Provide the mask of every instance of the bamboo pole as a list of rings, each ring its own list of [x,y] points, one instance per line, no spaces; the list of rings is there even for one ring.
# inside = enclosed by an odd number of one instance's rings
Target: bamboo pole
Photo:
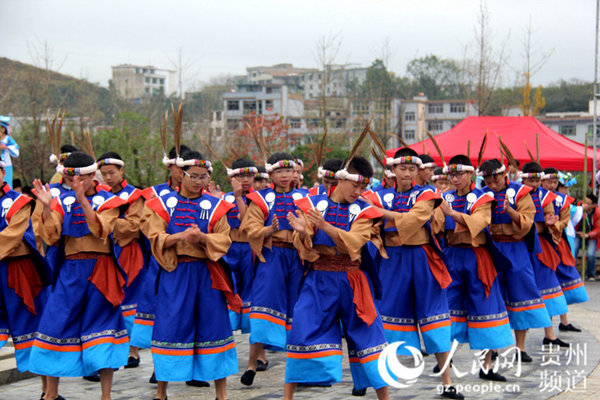
[[[587,229],[587,213],[583,210],[582,223],[582,239],[581,237],[582,245],[582,260],[581,275],[583,281],[586,277],[586,265],[587,261],[586,252],[586,243],[585,236]],[[583,183],[583,202],[585,202],[587,193],[587,158],[588,138],[588,134],[585,135],[584,154],[584,160]]]

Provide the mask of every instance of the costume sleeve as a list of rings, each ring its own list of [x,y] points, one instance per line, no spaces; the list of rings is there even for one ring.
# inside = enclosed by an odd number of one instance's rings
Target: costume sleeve
[[[10,138],[9,142],[8,140],[7,148],[9,152],[10,156],[14,158],[19,157],[20,152],[19,150],[19,146],[15,140],[11,137]]]
[[[295,211],[300,217],[305,219],[306,223],[306,233],[303,240],[301,239],[299,234],[295,231],[293,232],[292,237],[292,241],[294,246],[297,250],[299,255],[302,260],[306,260],[310,262],[314,262],[319,258],[319,254],[313,247],[314,228],[311,222],[306,218],[306,214],[300,210]]]
[[[458,222],[456,223],[455,232],[458,233],[466,228],[469,232],[472,238],[474,238],[482,232],[491,222],[491,210],[492,202],[488,202],[478,206],[471,215],[465,214],[462,215],[464,221],[466,225],[459,224]]]
[[[416,232],[426,224],[431,219],[435,201],[436,200],[432,199],[428,200],[417,201],[413,207],[407,212],[405,213],[395,212],[394,224],[399,233],[410,232]]]
[[[529,231],[534,221],[535,211],[535,206],[531,197],[528,193],[520,199],[517,203],[516,211],[519,213],[519,219],[517,222],[513,221],[512,223],[512,227],[514,230],[514,235],[515,239],[520,239],[524,237]]]
[[[118,218],[115,223],[114,232],[114,238],[119,246],[124,247],[133,241],[139,238],[140,226],[142,218],[144,206],[144,200],[141,196],[131,204],[124,218]]]
[[[386,251],[381,234],[381,227],[383,223],[383,219],[380,219],[377,223],[373,224],[370,229],[370,237],[369,241],[377,248],[382,258],[388,259],[389,258]]]
[[[177,255],[176,246],[165,248],[165,242],[169,235],[166,232],[167,222],[157,214],[149,207],[144,207],[143,224],[143,231],[147,233],[147,236],[150,243],[152,254],[163,268],[169,272],[174,270],[177,265]]]
[[[44,244],[42,237],[42,218],[43,206],[39,200],[36,200],[34,210],[31,216],[32,226],[36,242],[37,249],[40,254],[45,255],[45,251]]]
[[[433,234],[436,234],[445,230],[445,218],[447,218],[439,206],[438,208],[437,208],[433,211],[433,215],[431,219],[431,226]]]
[[[92,235],[100,239],[106,239],[113,231],[117,220],[119,216],[120,212],[119,208],[111,208],[99,212],[95,212],[96,217],[93,221],[88,221],[88,227]]]
[[[10,255],[13,251],[17,249],[21,243],[26,230],[28,228],[31,211],[30,206],[24,206],[15,213],[10,220],[10,222],[7,227],[0,231],[0,259],[3,259]]]
[[[227,252],[231,244],[230,229],[226,214],[224,214],[215,225],[211,233],[207,234],[205,250],[207,258],[213,261],[216,261],[223,257]]]
[[[241,224],[240,229],[246,233],[251,248],[261,262],[265,262],[262,252],[263,247],[271,247],[271,237],[265,238],[266,233],[272,228],[264,226],[264,214],[260,207],[251,201],[248,207],[246,214]]]
[[[332,237],[338,248],[342,249],[343,252],[348,254],[352,261],[360,261],[362,247],[368,242],[372,234],[371,229],[373,225],[373,220],[368,218],[361,218],[353,222],[349,231],[344,231],[338,228],[336,237]]]
[[[63,219],[61,214],[53,210],[50,215],[49,219],[44,220],[42,215],[41,222],[41,232],[42,238],[47,245],[52,246],[57,245],[61,237],[62,231],[62,227]]]

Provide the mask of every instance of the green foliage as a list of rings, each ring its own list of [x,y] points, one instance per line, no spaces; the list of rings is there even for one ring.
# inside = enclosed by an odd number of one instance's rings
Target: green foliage
[[[461,69],[456,61],[451,59],[444,59],[434,55],[427,55],[429,56],[414,59],[408,63],[407,68],[408,75],[413,81],[414,87],[425,94],[430,99],[462,98],[466,94],[463,86],[460,81],[461,73]]]

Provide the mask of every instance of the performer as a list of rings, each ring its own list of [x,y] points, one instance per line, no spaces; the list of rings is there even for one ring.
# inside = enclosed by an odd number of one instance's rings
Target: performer
[[[295,164],[293,168],[292,183],[291,187],[295,189],[299,192],[304,196],[307,196],[309,193],[308,189],[302,188],[304,178],[302,173],[304,168],[304,164],[301,158],[297,156],[293,156],[293,160]]]
[[[250,311],[250,351],[247,369],[240,379],[244,385],[252,385],[256,372],[258,358],[264,345],[280,351],[286,349],[287,333],[292,326],[293,308],[297,298],[300,284],[304,270],[297,252],[292,243],[292,229],[286,218],[288,213],[297,210],[293,201],[304,197],[301,193],[291,188],[293,171],[295,164],[290,154],[279,152],[270,156],[265,165],[274,187],[248,193],[247,198],[250,202],[240,230],[247,235],[250,245],[258,260],[256,267],[251,296],[252,303]]]
[[[442,258],[442,253],[437,243],[432,237],[429,222],[434,209],[441,203],[440,196],[431,189],[413,185],[422,162],[415,151],[409,148],[398,149],[393,158],[387,158],[387,165],[391,165],[396,178],[396,189],[386,189],[376,192],[366,192],[365,196],[382,211],[386,219],[384,227],[384,236],[385,250],[389,258],[380,260],[379,277],[382,284],[382,295],[378,305],[388,342],[404,341],[409,346],[421,348],[417,329],[419,327],[428,353],[435,353],[439,366],[445,366],[451,344],[451,323],[448,304],[444,290],[450,285],[451,279]],[[452,398],[460,398],[464,397],[452,385],[449,368],[444,368],[442,375],[444,390],[442,396]],[[416,293],[427,293],[427,296],[421,296]]]
[[[553,233],[557,232],[556,224],[559,220],[559,215],[555,214],[553,203],[557,196],[552,192],[540,187],[541,179],[543,175],[541,166],[535,162],[530,162],[523,165],[523,171],[520,175],[522,179],[522,183],[532,188],[531,195],[536,211],[534,222],[541,247],[537,253],[529,252],[534,271],[537,286],[540,291],[550,318],[557,315],[562,315],[568,312],[567,303],[559,282],[556,275],[556,271],[560,262],[560,257],[553,247]],[[569,345],[556,337],[552,326],[545,328],[545,336],[543,340],[544,345],[552,344],[563,347],[569,347]]]
[[[119,306],[124,298],[123,286],[125,281],[115,262],[109,237],[122,208],[127,204],[119,198],[103,190],[97,191],[93,179],[97,166],[93,158],[86,153],[73,152],[59,169],[64,175],[74,175],[72,190],[53,199],[48,185],[44,188],[39,180],[33,181],[38,198],[43,205],[42,222],[42,237],[48,245],[56,245],[60,247],[58,260],[54,271],[55,283],[41,318],[31,353],[31,372],[49,376],[44,400],[56,399],[58,395],[59,376],[87,376],[99,371],[102,389],[102,399],[110,399],[113,371],[126,364],[129,344],[126,329]]]
[[[589,193],[582,202],[583,215],[581,220],[575,227],[576,233],[574,249],[574,254],[577,255],[582,246],[582,241],[586,241],[586,280],[591,281],[596,280],[596,253],[599,246],[598,238],[600,235],[600,209],[597,205],[599,200],[596,195]],[[586,234],[583,233],[583,223],[584,219],[586,226]]]
[[[242,301],[234,295],[229,279],[218,261],[226,254],[231,242],[226,214],[232,207],[230,203],[205,193],[204,189],[210,178],[210,163],[198,152],[188,151],[176,163],[184,171],[179,192],[171,192],[147,202],[143,220],[153,253],[161,268],[158,278],[155,317],[151,348],[158,385],[156,399],[167,399],[167,385],[169,381],[214,380],[217,399],[226,399],[226,377],[237,373],[238,367],[235,345],[227,309],[227,302],[238,312]]]
[[[51,272],[48,265],[38,251],[30,219],[34,203],[31,198],[12,190],[3,180],[4,174],[4,163],[0,160],[0,203],[2,207],[2,216],[0,220],[0,285],[0,349],[4,346],[10,333],[13,340],[17,368],[21,373],[30,369],[30,354],[34,336],[38,328],[39,322],[47,297],[47,291],[43,289],[50,283]],[[46,377],[42,375],[42,398],[47,390],[47,382]]]
[[[323,194],[327,194],[333,187],[337,185],[337,180],[335,177],[335,173],[342,168],[343,161],[338,158],[331,158],[324,162],[322,166],[319,166],[318,171],[318,177],[321,181],[320,185],[309,190],[309,195]]]
[[[4,164],[4,182],[12,188],[13,172],[12,162],[11,158],[19,157],[19,146],[11,135],[11,130],[9,122],[11,117],[0,116],[0,159]]]
[[[559,184],[559,171],[554,168],[550,167],[545,169],[542,177],[541,184],[544,189],[554,192],[557,196],[553,202],[555,214],[559,215],[559,219],[554,226],[555,230],[552,231],[553,245],[561,260],[556,270],[556,275],[561,285],[567,304],[571,304],[580,303],[588,301],[588,296],[582,280],[576,267],[576,261],[572,254],[566,235],[566,229],[570,222],[571,214],[570,209],[574,199],[568,195],[558,192],[557,188]],[[568,322],[567,313],[561,315],[561,322],[559,325],[559,331],[568,331],[578,332],[582,331]]]
[[[426,154],[420,154],[417,158],[421,159],[422,163],[419,168],[415,181],[417,185],[421,186],[435,190],[435,187],[430,184],[431,179],[437,166],[434,160],[430,155]]]
[[[263,166],[257,166],[258,171],[255,177],[253,187],[255,191],[258,191],[267,188],[269,185],[269,175],[266,171],[265,167]]]
[[[142,291],[139,298],[131,334],[131,345],[140,348],[150,348],[155,316],[154,311],[156,298],[155,287],[157,274],[160,268],[156,260],[151,254],[147,254],[148,260],[147,270],[144,275],[142,287]],[[163,196],[177,190],[180,185],[183,173],[180,167],[176,166],[177,152],[174,146],[169,152],[168,156],[164,156],[162,162],[169,172],[169,176],[168,181],[142,190],[142,195],[146,202],[156,197]],[[147,233],[143,229],[145,224],[141,224],[141,233],[147,238]],[[189,147],[181,145],[182,152],[190,151]],[[150,383],[156,383],[154,372],[150,379]],[[149,246],[146,242],[145,252],[150,253]]]
[[[247,210],[247,201],[246,196],[253,191],[254,178],[258,172],[252,161],[241,158],[234,161],[231,169],[227,168],[227,174],[231,181],[233,191],[225,194],[222,198],[233,205],[232,210],[226,215],[231,229],[230,234],[232,242],[225,258],[233,273],[235,287],[243,302],[241,314],[228,310],[233,330],[239,330],[243,333],[250,333],[249,315],[251,302],[250,297],[254,272],[253,254],[248,242],[248,238],[239,228]],[[266,361],[263,357],[262,363],[266,368]]]
[[[443,172],[444,168],[438,167],[434,169],[434,173],[431,178],[431,180],[435,188],[437,193],[444,193],[451,190],[453,186],[447,174]]]
[[[353,157],[347,168],[338,171],[338,184],[330,194],[320,194],[295,201],[303,215],[288,214],[288,221],[294,229],[294,244],[303,259],[311,263],[294,310],[294,318],[303,323],[293,324],[287,347],[286,378],[284,399],[292,399],[297,383],[322,383],[329,384],[341,381],[342,373],[341,339],[343,334],[347,342],[353,380],[358,390],[371,386],[375,388],[379,399],[388,399],[388,390],[377,369],[377,357],[386,345],[384,330],[375,306],[368,276],[361,268],[361,251],[370,239],[374,220],[380,218],[383,214],[359,198],[366,188],[373,174],[371,165],[363,157]]]
[[[106,185],[110,187],[112,193],[127,202],[129,206],[125,214],[116,221],[113,233],[113,239],[115,243],[115,254],[126,275],[127,283],[124,290],[125,294],[121,307],[127,331],[131,335],[137,305],[143,289],[144,274],[146,265],[141,243],[140,228],[144,204],[144,200],[141,194],[141,190],[137,189],[128,183],[124,177],[124,163],[120,155],[115,152],[106,152],[98,158],[97,164]],[[125,368],[134,368],[139,366],[140,360],[138,347],[130,345],[128,362]]]
[[[478,172],[484,179],[486,185],[482,190],[495,198],[496,204],[492,212],[492,222],[489,227],[492,240],[490,244],[495,264],[499,272],[501,287],[505,301],[511,327],[515,332],[516,345],[520,350],[521,362],[532,362],[531,357],[525,352],[525,341],[527,329],[552,326],[541,295],[536,285],[533,267],[529,258],[529,252],[526,238],[531,243],[534,237],[532,229],[535,212],[535,207],[529,194],[531,188],[515,182],[508,181],[505,167],[496,158],[482,163]]]
[[[447,290],[447,294],[452,322],[452,338],[462,343],[469,343],[471,349],[481,350],[500,349],[514,344],[507,313],[497,277],[497,273],[491,257],[486,247],[487,240],[485,231],[491,220],[491,210],[494,203],[494,198],[480,189],[475,188],[473,181],[474,168],[469,158],[464,155],[456,155],[450,159],[449,164],[443,168],[443,173],[447,175],[455,189],[444,193],[441,197],[445,200],[435,212],[444,216],[441,228],[445,233],[446,246],[444,252],[452,281]],[[488,351],[485,355],[484,368],[479,371],[479,378],[496,381],[506,381],[505,377],[491,370],[492,351]]]

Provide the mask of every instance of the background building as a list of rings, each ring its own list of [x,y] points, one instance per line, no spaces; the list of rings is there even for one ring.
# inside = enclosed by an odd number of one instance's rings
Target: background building
[[[128,100],[138,100],[160,94],[167,96],[173,95],[177,91],[176,70],[159,69],[153,66],[139,66],[128,64],[117,65],[112,67],[112,78],[110,83],[121,97]]]

